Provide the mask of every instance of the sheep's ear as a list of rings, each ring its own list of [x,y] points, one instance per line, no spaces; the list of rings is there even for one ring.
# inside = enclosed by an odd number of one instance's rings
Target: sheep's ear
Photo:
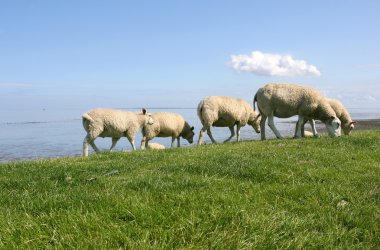
[[[349,124],[351,125],[352,124],[356,124],[357,122],[358,121],[353,121]]]
[[[194,130],[194,126],[192,126],[191,129],[192,132]]]
[[[142,108],[142,113],[145,115],[147,112],[145,108]]]

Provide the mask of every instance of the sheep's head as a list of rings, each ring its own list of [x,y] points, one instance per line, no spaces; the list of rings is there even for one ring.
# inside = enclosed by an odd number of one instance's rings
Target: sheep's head
[[[260,126],[261,118],[261,114],[260,114],[256,112],[252,112],[250,115],[248,122],[249,126],[250,124],[256,132],[256,133],[260,133]]]
[[[342,125],[342,129],[345,135],[349,135],[352,130],[354,129],[354,123],[355,125],[356,121],[351,121],[351,122],[343,124]]]
[[[194,127],[186,126],[187,127],[182,134],[181,133],[182,138],[186,139],[190,144],[193,143],[194,131]]]
[[[147,112],[148,111],[144,108],[143,109],[142,107],[141,114],[145,115],[146,121],[145,123],[148,125],[152,125],[154,122],[153,117],[152,119],[151,113]]]
[[[326,128],[328,132],[329,135],[333,137],[336,137],[341,135],[341,123],[339,119],[334,116],[330,116],[330,118],[325,122]]]

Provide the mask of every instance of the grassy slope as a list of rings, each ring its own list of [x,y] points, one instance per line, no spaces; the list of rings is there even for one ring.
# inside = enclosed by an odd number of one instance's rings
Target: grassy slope
[[[351,137],[310,139],[290,139],[234,143],[168,150],[125,153],[119,152],[94,155],[87,159],[77,158],[0,164],[0,248],[47,248],[125,248],[229,248],[377,248],[380,243],[380,130],[370,131],[356,131]],[[107,176],[103,174],[116,169],[118,174]]]

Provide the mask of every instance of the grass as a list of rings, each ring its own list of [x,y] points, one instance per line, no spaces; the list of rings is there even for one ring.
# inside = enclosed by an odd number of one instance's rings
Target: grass
[[[380,130],[367,131],[355,131],[350,137],[290,139],[232,143],[156,151],[117,152],[93,155],[88,158],[69,158],[0,164],[0,249],[22,248],[97,249],[210,249],[267,249],[280,248],[375,249],[380,246]],[[105,175],[115,169],[119,173]]]

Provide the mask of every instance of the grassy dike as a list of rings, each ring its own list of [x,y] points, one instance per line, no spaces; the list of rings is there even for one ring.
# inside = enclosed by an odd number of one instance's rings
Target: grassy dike
[[[46,248],[109,249],[127,248],[138,249],[204,249],[311,248],[374,249],[380,247],[380,130],[356,131],[349,137],[334,138],[330,137],[241,142],[155,151],[118,152],[93,155],[88,158],[69,158],[0,164],[0,249]],[[118,170],[117,174],[107,174],[113,170]]]

